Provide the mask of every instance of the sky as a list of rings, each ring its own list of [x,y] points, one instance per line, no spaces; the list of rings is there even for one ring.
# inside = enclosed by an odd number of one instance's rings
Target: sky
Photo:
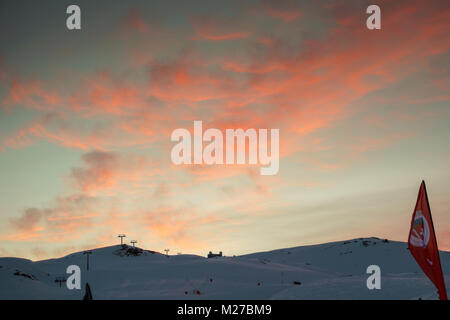
[[[381,10],[381,30],[368,30],[366,9],[373,1],[267,1],[23,1],[1,0],[0,13],[0,256],[24,257],[35,260],[57,257],[76,251],[121,243],[118,234],[126,234],[124,241],[137,240],[140,247],[153,250],[205,255],[210,251],[232,255],[369,236],[407,241],[411,217],[421,180],[426,180],[439,249],[450,250],[450,51],[450,6],[448,1],[376,1]],[[279,172],[274,175],[260,175],[260,165],[175,165],[171,160],[171,133],[179,127],[193,131],[194,120],[201,120],[205,129],[279,129]],[[81,30],[66,29],[66,8],[73,3],[81,8]]]

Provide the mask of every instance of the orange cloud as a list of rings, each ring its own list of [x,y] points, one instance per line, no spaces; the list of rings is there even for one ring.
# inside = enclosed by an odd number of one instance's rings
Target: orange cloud
[[[89,191],[94,188],[107,188],[112,186],[116,183],[115,178],[115,171],[118,166],[118,159],[117,154],[99,151],[92,151],[82,156],[82,159],[88,168],[72,168],[72,176],[83,192]]]
[[[15,218],[10,221],[12,228],[7,234],[2,237],[3,240],[14,241],[41,241],[51,243],[58,243],[59,241],[77,238],[92,225],[92,219],[98,215],[91,210],[96,201],[96,199],[81,194],[64,197],[58,197],[55,202],[55,206],[43,209],[33,208],[26,209],[21,217]]]
[[[28,108],[32,108],[44,111],[51,110],[56,107],[61,103],[61,98],[56,92],[45,89],[42,81],[37,80],[25,81],[14,79],[11,84],[7,95],[0,104],[7,108],[17,105],[22,105]]]
[[[119,193],[122,188],[126,189],[129,184],[144,182],[152,176],[158,174],[158,170],[154,171],[154,164],[149,161],[146,157],[138,155],[122,155],[112,152],[95,150],[83,154],[81,158],[83,163],[82,167],[72,168],[70,178],[74,181],[77,188],[82,192],[93,195],[103,192],[111,192],[113,195]]]
[[[68,148],[84,150],[80,165],[72,170],[69,177],[74,189],[72,198],[55,200],[55,205],[45,209],[29,208],[11,224],[15,231],[7,238],[16,241],[47,238],[54,242],[64,238],[72,239],[100,221],[106,227],[101,233],[99,242],[107,242],[110,233],[135,226],[128,218],[139,210],[119,207],[109,211],[96,202],[83,207],[74,196],[92,197],[126,195],[138,206],[149,205],[139,195],[143,194],[155,202],[184,193],[191,187],[208,186],[212,192],[228,187],[221,184],[234,179],[248,183],[245,195],[233,192],[236,202],[226,204],[232,209],[251,211],[256,207],[242,205],[241,200],[270,198],[275,190],[248,166],[214,167],[172,167],[170,161],[170,134],[173,129],[183,127],[191,128],[193,120],[203,120],[205,125],[223,131],[228,128],[280,128],[280,155],[292,164],[305,163],[320,170],[339,170],[363,158],[366,154],[411,136],[401,126],[396,130],[385,118],[371,112],[375,105],[389,102],[396,107],[385,115],[405,124],[440,115],[428,111],[412,112],[410,105],[448,101],[447,71],[441,69],[445,59],[433,66],[430,60],[447,54],[450,47],[448,27],[450,11],[434,2],[387,2],[380,32],[373,32],[366,29],[360,15],[356,15],[353,3],[343,2],[328,6],[323,18],[330,18],[320,31],[320,35],[308,33],[299,16],[303,11],[292,2],[263,2],[253,17],[238,15],[231,20],[212,16],[192,16],[189,21],[195,33],[192,39],[211,41],[207,43],[190,41],[185,37],[189,30],[171,39],[156,37],[157,29],[137,11],[132,11],[121,20],[120,27],[125,40],[137,35],[151,39],[157,38],[157,50],[129,41],[131,52],[139,57],[139,63],[125,54],[120,70],[94,71],[80,75],[74,71],[70,87],[62,85],[64,79],[30,79],[11,74],[0,64],[0,77],[7,85],[5,98],[1,102],[4,109],[26,107],[39,114],[33,121],[2,138],[2,150],[25,147],[40,139]],[[146,228],[161,238],[177,246],[198,247],[203,245],[201,226],[219,221],[217,217],[204,217],[192,210],[185,215],[171,207],[152,211],[143,220]],[[433,91],[421,84],[407,87],[412,92],[404,95],[386,90],[408,79],[420,76],[419,72],[432,74]],[[354,116],[353,126],[361,118],[359,113],[363,114],[364,126],[376,126],[379,130],[355,137],[351,130],[339,130]],[[153,154],[147,158],[127,154],[129,147],[145,148]],[[274,25],[270,32],[260,27],[261,21]],[[293,29],[302,31],[301,36],[291,34]],[[212,45],[221,45],[220,50],[210,50]]]
[[[206,235],[202,228],[206,225],[213,224],[222,221],[222,219],[213,215],[201,216],[190,209],[177,209],[170,207],[163,207],[154,211],[143,214],[142,218],[142,222],[147,229],[152,233],[154,233],[169,244],[173,245],[184,250],[196,250],[207,247],[207,244],[204,239]]]

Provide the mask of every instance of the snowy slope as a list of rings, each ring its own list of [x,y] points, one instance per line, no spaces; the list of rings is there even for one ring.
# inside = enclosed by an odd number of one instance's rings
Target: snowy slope
[[[235,257],[221,257],[209,259],[193,255],[177,255],[168,257],[160,253],[119,245],[92,250],[90,258],[90,270],[86,272],[86,257],[81,251],[61,258],[34,262],[25,259],[11,258],[0,258],[0,299],[81,299],[85,290],[68,290],[64,283],[61,288],[54,280],[59,276],[66,276],[65,271],[68,266],[74,264],[80,266],[82,273],[82,283],[89,282],[95,299],[419,299],[433,299],[437,297],[434,287],[421,271],[409,253],[406,243],[381,240],[376,238],[365,238],[338,242],[276,250]],[[373,263],[381,267],[381,290],[368,290],[366,286],[366,267]],[[450,285],[450,253],[441,251],[441,260],[448,288]]]

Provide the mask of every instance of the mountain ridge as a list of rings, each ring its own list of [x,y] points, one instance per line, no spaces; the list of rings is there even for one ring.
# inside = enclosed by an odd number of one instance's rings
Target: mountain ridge
[[[54,282],[58,278],[67,278],[66,269],[70,264],[80,266],[82,284],[89,282],[95,299],[355,299],[436,299],[435,289],[417,265],[408,250],[405,242],[369,237],[304,246],[285,248],[242,255],[210,258],[187,254],[167,256],[159,252],[126,245],[114,245],[89,250],[89,271],[87,271],[87,258],[83,251],[75,252],[59,258],[36,261],[19,258],[0,258],[0,299],[81,299],[84,290],[68,290],[64,283]],[[381,268],[381,290],[368,290],[365,282],[369,276],[366,272],[367,267],[374,264]],[[450,282],[450,252],[441,251],[440,255],[446,282]]]

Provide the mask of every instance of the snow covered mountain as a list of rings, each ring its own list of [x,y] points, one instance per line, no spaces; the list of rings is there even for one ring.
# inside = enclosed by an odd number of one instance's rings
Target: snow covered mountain
[[[61,258],[33,262],[27,259],[11,258],[0,258],[0,299],[81,299],[84,294],[84,283],[89,282],[94,299],[420,299],[436,299],[437,295],[434,287],[419,268],[409,253],[406,243],[370,238],[361,238],[352,240],[283,249],[240,256],[208,258],[194,255],[175,255],[169,256],[156,252],[120,245],[95,249],[90,256],[90,270],[86,271],[86,256],[81,252],[71,254]],[[70,265],[78,265],[81,269],[82,290],[69,290],[64,283],[55,283],[57,277],[67,277],[66,268]],[[369,276],[366,272],[367,267],[374,264],[381,268],[381,290],[367,290],[366,281]],[[450,285],[450,252],[441,252],[441,261],[448,289]]]

